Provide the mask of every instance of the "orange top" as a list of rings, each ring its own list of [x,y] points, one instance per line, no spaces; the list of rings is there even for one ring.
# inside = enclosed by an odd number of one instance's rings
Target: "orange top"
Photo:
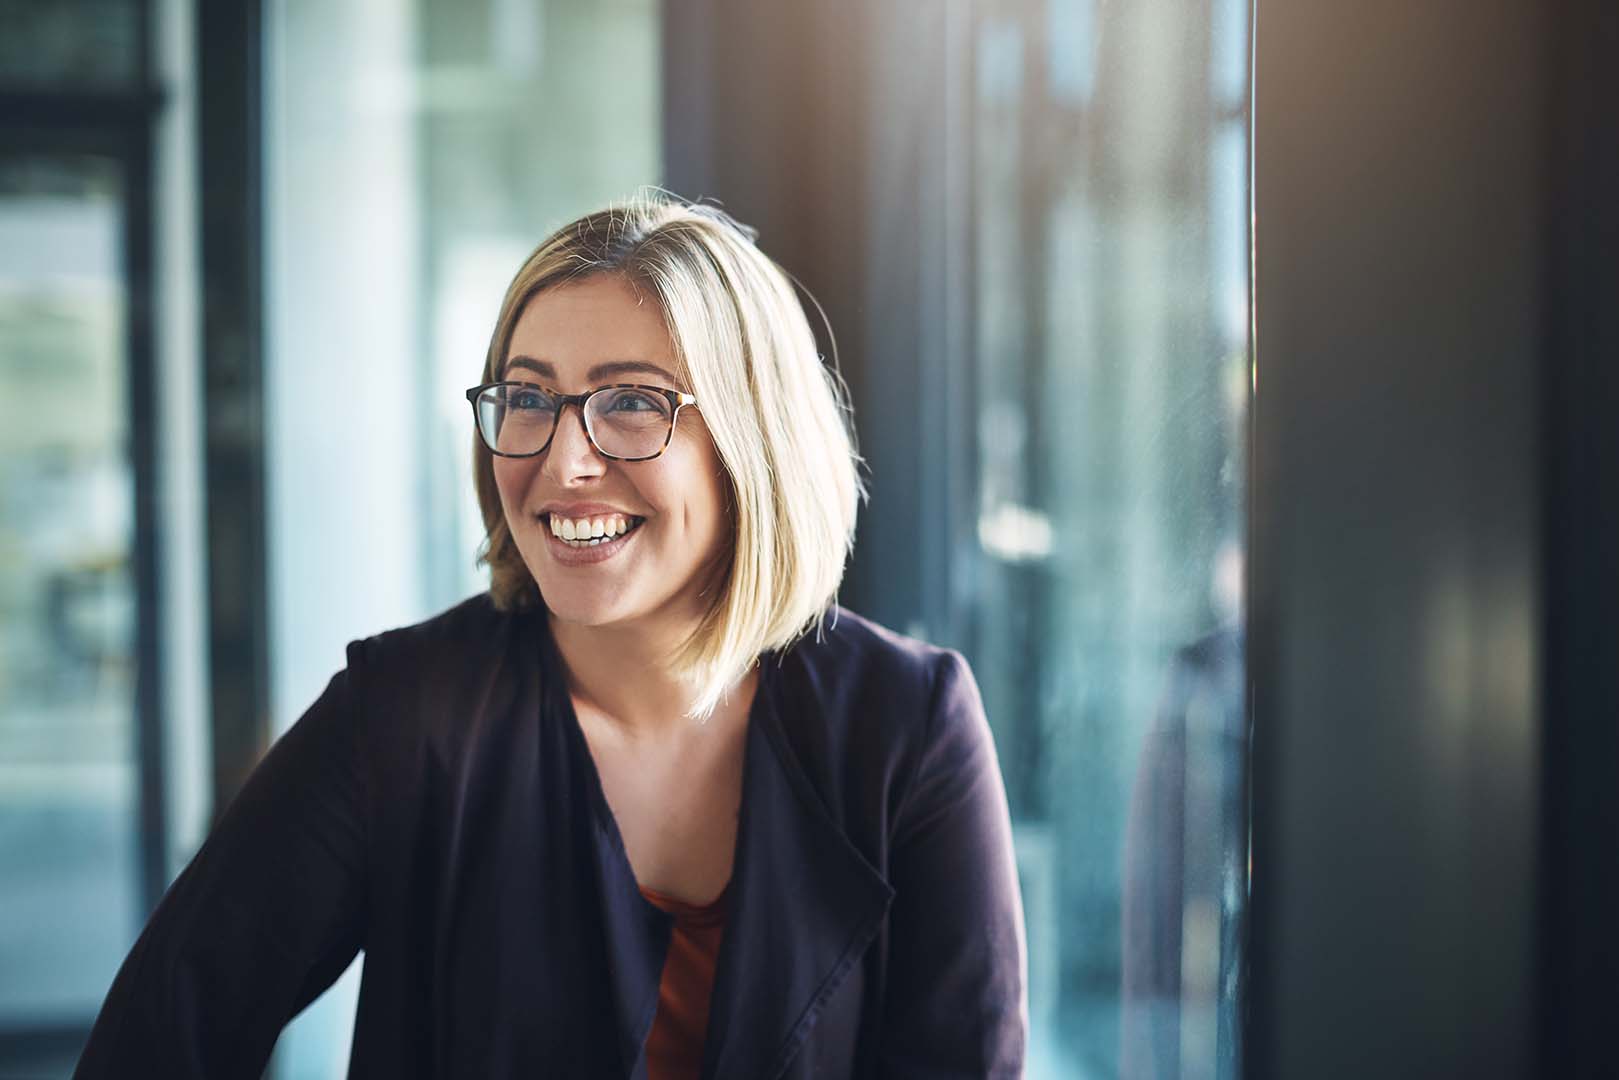
[[[685,903],[644,887],[639,890],[650,903],[675,917],[665,964],[661,977],[657,1011],[646,1045],[649,1080],[696,1080],[701,1069],[710,1003],[730,889],[729,883],[712,903],[701,906]]]

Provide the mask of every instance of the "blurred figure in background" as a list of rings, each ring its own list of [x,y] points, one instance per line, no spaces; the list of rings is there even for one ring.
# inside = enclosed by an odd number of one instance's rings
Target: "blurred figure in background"
[[[1226,620],[1217,630],[1178,650],[1170,664],[1158,710],[1142,748],[1126,838],[1123,890],[1123,984],[1121,1076],[1130,1080],[1165,1080],[1194,1077],[1236,1080],[1239,1074],[1243,940],[1243,899],[1247,893],[1245,771],[1248,745],[1241,626],[1243,563],[1240,546],[1228,541],[1216,557],[1212,600]]]

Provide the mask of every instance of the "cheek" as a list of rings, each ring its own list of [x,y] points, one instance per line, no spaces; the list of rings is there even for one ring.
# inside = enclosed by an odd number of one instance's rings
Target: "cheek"
[[[496,458],[493,464],[493,471],[496,487],[503,507],[510,516],[514,510],[521,507],[532,475],[533,467],[529,461],[520,459]]]
[[[708,455],[692,452],[657,460],[648,464],[662,464],[661,468],[642,477],[641,493],[649,505],[666,516],[672,529],[679,534],[683,545],[699,545],[694,551],[705,551],[724,542],[731,526],[727,514],[728,482],[722,476],[716,480],[717,462]]]

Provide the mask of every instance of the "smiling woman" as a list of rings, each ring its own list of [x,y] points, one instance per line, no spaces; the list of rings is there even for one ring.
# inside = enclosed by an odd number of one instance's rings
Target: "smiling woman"
[[[616,273],[545,289],[526,302],[513,328],[502,375],[538,378],[579,396],[568,399],[535,387],[522,387],[516,400],[528,406],[520,435],[491,442],[488,424],[480,425],[486,455],[479,455],[479,472],[490,469],[498,494],[497,521],[552,615],[560,639],[575,640],[588,627],[593,640],[615,639],[608,656],[639,647],[646,661],[629,670],[659,671],[675,663],[673,652],[714,607],[728,576],[730,497],[715,445],[698,410],[682,411],[686,380],[674,373],[682,366],[656,303],[646,303],[630,280]],[[695,708],[705,714],[739,672],[719,670],[695,694]],[[599,387],[599,380],[618,377],[627,369],[668,385],[647,390]],[[600,536],[610,517],[637,524],[603,545],[575,548],[579,533]],[[613,682],[631,700],[668,701],[669,697],[641,695],[618,679]],[[520,590],[511,598],[514,607],[532,599],[533,592]],[[571,418],[565,406],[570,399],[581,407]],[[631,428],[628,446],[614,434]],[[597,363],[599,356],[639,358]],[[501,435],[514,423],[508,411]],[[510,559],[510,549],[490,556]],[[632,465],[612,458],[635,458]]]
[[[563,440],[545,455],[541,472],[502,455],[486,426],[474,452],[496,604],[514,610],[532,607],[547,588],[572,588],[552,573],[534,514],[549,513],[544,500],[566,500],[566,492],[645,483],[644,498],[669,501],[661,513],[651,514],[644,558],[625,573],[674,575],[686,583],[701,564],[704,574],[690,598],[701,607],[666,612],[666,625],[687,628],[672,660],[697,688],[694,714],[705,714],[762,650],[790,643],[829,608],[852,543],[859,484],[847,409],[836,375],[820,363],[812,332],[787,276],[759,251],[746,231],[713,207],[648,201],[591,215],[559,231],[530,257],[507,291],[486,363],[485,380],[524,378],[552,389],[581,392],[630,377],[649,378],[696,400],[690,423],[677,407],[669,414],[668,446],[642,469],[594,471],[605,454],[589,409],[581,407],[582,429],[563,423],[559,406],[548,438]],[[513,491],[519,484],[542,493],[526,514],[514,512]],[[700,533],[722,511],[727,521],[721,551]],[[642,508],[608,504],[602,512],[640,513]]]
[[[347,666],[267,757],[153,916],[110,991],[77,1075],[258,1076],[282,1026],[366,950],[350,1074],[389,1076],[772,1077],[926,1075],[1020,1076],[1027,1034],[1024,931],[1004,788],[976,685],[961,655],[894,634],[835,605],[861,493],[847,407],[786,276],[725,213],[659,196],[593,214],[561,229],[529,256],[507,292],[472,403],[476,485],[486,528],[491,589],[429,621],[350,645]]]

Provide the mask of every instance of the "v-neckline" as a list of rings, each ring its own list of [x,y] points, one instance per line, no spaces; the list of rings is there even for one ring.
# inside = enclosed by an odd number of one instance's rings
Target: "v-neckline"
[[[787,723],[815,721],[802,713],[790,650],[764,652],[745,739],[741,800],[731,879],[726,888],[725,929],[716,962],[701,1074],[703,1080],[773,1080],[784,1073],[827,1001],[873,939],[895,893],[882,875],[867,861],[829,811],[794,750]],[[585,737],[567,693],[561,660],[547,626],[542,625],[546,714],[559,709],[569,755],[578,767],[566,771],[584,785],[569,800],[594,818],[597,882],[604,921],[604,959],[612,972],[613,1001],[626,1077],[645,1080],[645,1043],[658,1002],[660,977],[676,920],[641,893]]]
[[[662,914],[668,913],[640,892],[644,887],[635,873],[616,815],[607,797],[599,769],[567,687],[566,667],[549,626],[548,615],[542,607],[536,616],[542,646],[548,696],[554,709],[560,712],[572,751],[581,765],[587,796],[597,826],[607,838],[629,880],[636,883],[638,897],[647,907]],[[775,652],[765,652],[757,659],[758,679],[745,721],[742,739],[742,770],[739,787],[738,826],[730,873],[725,884],[711,905],[727,899],[741,870],[741,825],[748,815],[749,763],[755,752],[752,745],[765,735],[761,729],[767,714],[765,698],[771,687],[773,670],[780,665]],[[709,905],[688,905],[695,908]]]

